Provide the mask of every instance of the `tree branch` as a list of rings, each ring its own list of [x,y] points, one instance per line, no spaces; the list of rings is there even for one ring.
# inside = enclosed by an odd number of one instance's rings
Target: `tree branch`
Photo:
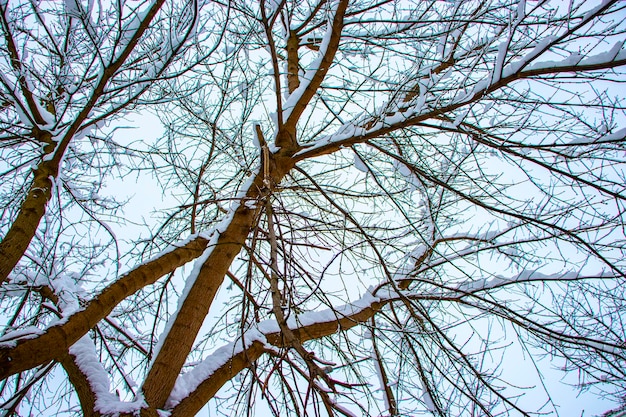
[[[161,277],[199,256],[206,247],[208,240],[203,237],[196,237],[187,243],[137,267],[106,288],[98,295],[88,302],[85,308],[68,317],[60,324],[51,326],[43,333],[37,337],[18,340],[10,344],[0,344],[0,380],[18,372],[21,372],[56,358],[62,357],[70,347],[113,310],[120,302],[140,289],[155,282]]]

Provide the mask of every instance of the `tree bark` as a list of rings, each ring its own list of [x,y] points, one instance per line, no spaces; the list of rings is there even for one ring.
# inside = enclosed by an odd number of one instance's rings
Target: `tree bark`
[[[235,211],[229,224],[219,237],[212,251],[201,267],[199,273],[184,300],[168,333],[161,336],[164,341],[145,380],[142,390],[145,398],[150,408],[158,409],[163,408],[173,388],[177,378],[192,348],[196,337],[210,308],[215,295],[221,285],[230,266],[242,248],[250,232],[254,228],[258,213],[246,205],[246,201],[256,201],[264,197],[269,191],[266,186],[279,183],[286,174],[293,166],[293,151],[282,150],[263,162],[262,166],[244,197]]]
[[[18,340],[15,345],[5,345],[0,348],[0,379],[4,379],[13,374],[27,370],[51,360],[63,357],[70,347],[106,316],[124,299],[140,289],[155,282],[161,277],[201,255],[208,242],[204,237],[197,237],[188,243],[144,264],[129,272],[117,281],[107,287],[97,296],[91,300],[83,310],[79,311],[68,317],[64,323],[51,327],[44,333],[37,337]]]
[[[195,390],[172,409],[171,417],[182,417],[195,415],[217,392],[220,388],[241,371],[260,358],[266,349],[261,342],[255,341],[246,349],[232,356],[230,360],[220,367],[198,386]],[[341,317],[329,322],[323,322],[301,327],[297,329],[292,329],[293,333],[301,343],[337,333],[338,331],[347,330],[370,319],[384,306],[385,302],[374,302],[369,306],[349,316]],[[285,336],[280,332],[264,335],[268,343],[277,347],[284,347]]]

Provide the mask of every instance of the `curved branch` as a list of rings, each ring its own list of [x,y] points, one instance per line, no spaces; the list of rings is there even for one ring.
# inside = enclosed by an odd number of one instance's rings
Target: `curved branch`
[[[231,349],[232,355],[223,363],[217,366],[213,365],[213,371],[190,393],[179,401],[175,398],[170,398],[168,403],[174,405],[170,417],[195,415],[217,392],[220,388],[238,373],[260,358],[262,354],[275,347],[284,347],[285,339],[281,331],[277,330],[261,334],[257,331],[253,331],[248,341],[243,340],[247,347],[241,349],[241,340],[222,349]],[[344,315],[337,311],[335,312],[336,318],[331,319],[297,327],[291,329],[296,338],[302,343],[334,334],[340,331],[344,331],[368,321],[386,304],[391,301],[372,298],[371,303],[355,309],[352,313]],[[210,357],[204,361],[211,361]],[[225,353],[221,349],[220,353]]]

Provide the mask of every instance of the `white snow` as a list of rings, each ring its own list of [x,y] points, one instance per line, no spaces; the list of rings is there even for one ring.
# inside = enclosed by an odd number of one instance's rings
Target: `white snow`
[[[509,45],[509,40],[501,42],[498,46],[498,54],[496,60],[494,69],[492,75],[491,83],[493,84],[498,82],[501,78],[505,57],[506,57]]]
[[[169,318],[164,330],[161,335],[155,348],[151,365],[158,355],[164,341],[166,340],[170,330],[189,292],[195,283],[202,267],[213,251],[221,234],[227,229],[231,222],[238,207],[243,204],[246,204],[245,198],[248,191],[253,183],[255,175],[251,175],[241,187],[229,211],[220,222],[215,225],[211,233],[207,247],[201,256],[196,259],[192,270],[185,281],[185,286],[181,295],[178,301],[178,306],[175,312]]]
[[[428,411],[433,412],[437,411],[433,400],[423,380],[421,380],[423,392],[422,399],[424,402]]]
[[[609,3],[613,0],[603,0],[602,2],[595,7],[586,12],[584,16],[583,15],[583,20],[587,20],[591,18],[597,11],[603,8]]]
[[[526,0],[519,0],[517,11],[517,15],[515,23],[516,25],[520,23],[524,18],[526,14],[525,11],[526,4]]]
[[[520,59],[506,66],[502,72],[502,77],[505,78],[517,72],[522,68],[528,65],[528,63],[535,59],[547,50],[557,39],[556,35],[550,35],[540,40],[530,52]]]
[[[384,383],[383,372],[380,361],[382,361],[382,358],[378,358],[375,351],[375,347],[372,343],[371,358],[375,368],[379,384],[379,389],[383,394],[385,401],[385,405],[390,403],[387,393],[386,389],[387,385]],[[370,340],[372,337],[371,332],[369,336]]]
[[[592,340],[585,340],[583,343],[588,346],[600,351],[611,354],[622,356],[624,352],[624,347],[618,347],[598,341]]]
[[[173,251],[178,248],[186,245],[198,237],[202,237],[208,240],[211,240],[211,235],[204,233],[197,233],[188,236],[187,238],[178,241],[170,245],[166,248],[158,252],[142,263],[129,270],[120,277],[123,277],[142,266],[159,258]]]
[[[615,60],[619,57],[623,59],[626,55],[626,50],[623,49],[626,39],[621,41],[617,41],[608,51],[594,55],[595,56],[588,57],[580,61],[579,65],[581,66],[594,65],[613,62]]]
[[[301,77],[300,84],[297,89],[293,91],[283,105],[283,120],[288,120],[293,109],[309,86],[311,81],[316,73],[318,72],[321,62],[327,51],[332,34],[332,22],[328,21],[328,30],[325,33],[319,48],[318,56],[310,65],[305,74]],[[338,4],[334,4],[333,16],[336,11]]]
[[[95,410],[106,415],[115,415],[121,413],[133,413],[138,411],[142,407],[147,405],[140,394],[133,402],[121,402],[118,397],[110,392],[110,383],[108,373],[102,366],[94,344],[89,335],[85,335],[69,348],[69,354],[75,358],[75,363],[85,376],[96,398],[95,405]]]
[[[406,255],[401,265],[395,273],[394,272],[393,279],[396,281],[400,281],[409,278],[411,273],[416,270],[416,262],[425,254],[429,247],[423,244],[422,244],[418,244],[410,253]]]
[[[354,165],[356,169],[362,172],[367,173],[370,171],[365,163],[355,151],[354,156]]]
[[[148,12],[151,8],[151,6],[146,6],[144,10],[141,11],[133,10],[132,17],[127,17],[120,31],[118,43],[116,45],[115,55],[113,59],[114,61],[118,60],[126,48],[134,46],[129,45],[130,42],[136,34],[142,23],[145,19]]]
[[[256,341],[267,344],[266,335],[280,332],[280,327],[276,320],[268,319],[258,324],[256,329],[252,329],[246,332],[237,340],[219,348],[188,372],[178,377],[176,384],[167,402],[166,408],[171,408],[175,406],[192,392],[205,380],[234,356],[250,346]],[[395,298],[393,292],[387,291],[385,295],[373,296],[371,289],[357,301],[334,308],[308,312],[301,314],[296,317],[291,317],[287,320],[287,324],[290,329],[294,329],[319,323],[336,322],[338,318],[347,317],[371,307],[373,303],[384,301],[391,298]],[[268,348],[273,347],[268,344]]]
[[[0,338],[0,346],[4,348],[9,348],[15,346],[14,339],[28,339],[37,337],[43,333],[38,327],[34,326],[27,326],[20,329],[15,330],[7,333]]]
[[[603,271],[598,274],[591,276],[584,275],[575,271],[568,271],[549,274],[542,273],[537,270],[527,269],[521,271],[519,274],[507,277],[496,275],[495,277],[480,279],[473,281],[466,281],[460,284],[455,288],[462,293],[471,293],[489,290],[501,286],[509,284],[526,282],[552,280],[566,281],[571,280],[576,280],[584,278],[614,278],[613,274],[609,272]]]
[[[594,144],[624,139],[626,136],[626,128],[624,128],[611,133],[610,133],[596,139],[591,139],[587,137],[580,137],[572,139],[568,144],[582,144],[580,145]]]
[[[50,283],[59,300],[58,305],[61,310],[64,317],[69,316],[82,309],[79,302],[79,297],[85,294],[84,290],[78,283],[75,276],[64,274],[58,274]]]
[[[152,365],[157,357],[162,346],[168,335],[187,296],[198,276],[202,267],[214,249],[219,237],[219,233],[214,233],[207,247],[201,256],[196,259],[192,270],[186,280],[184,289],[178,301],[178,305],[176,310],[169,318],[163,331],[160,336],[158,341],[155,347],[150,366]]]
[[[266,0],[265,3],[268,12],[268,16],[272,16],[278,9],[281,3],[281,0]]]
[[[571,53],[570,56],[564,59],[557,61],[552,60],[548,61],[544,61],[535,63],[530,66],[529,69],[534,70],[544,69],[549,68],[556,68],[560,67],[576,65],[580,63],[582,59],[582,55],[577,53]]]
[[[246,332],[237,340],[219,348],[200,363],[194,366],[192,370],[179,376],[171,393],[166,403],[166,408],[173,408],[183,399],[196,389],[200,384],[214,373],[218,369],[229,361],[232,357],[248,348],[255,342],[267,343],[263,334],[257,330],[252,329]]]
[[[81,9],[80,5],[77,0],[64,0],[64,5],[66,14],[70,15],[68,16],[80,17],[81,13]]]

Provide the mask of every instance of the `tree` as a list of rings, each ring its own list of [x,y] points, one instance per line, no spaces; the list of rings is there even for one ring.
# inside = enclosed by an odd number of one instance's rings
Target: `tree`
[[[84,3],[70,0],[63,2],[1,2],[2,34],[2,283],[4,331],[0,346],[1,392],[6,413],[81,412],[86,415],[192,416],[210,401],[223,414],[253,413],[262,402],[273,415],[492,415],[558,413],[545,372],[552,365],[577,374],[579,387],[619,401],[626,396],[626,336],[624,331],[625,225],[623,70],[626,60],[623,2],[482,1],[359,1],[153,2]],[[125,227],[121,202],[105,194],[104,182],[133,172],[153,174],[178,200],[147,239]],[[167,131],[157,143],[121,142],[104,124],[146,107],[158,112]],[[509,367],[524,358],[529,370],[521,375]],[[128,239],[128,255],[119,255]]]

